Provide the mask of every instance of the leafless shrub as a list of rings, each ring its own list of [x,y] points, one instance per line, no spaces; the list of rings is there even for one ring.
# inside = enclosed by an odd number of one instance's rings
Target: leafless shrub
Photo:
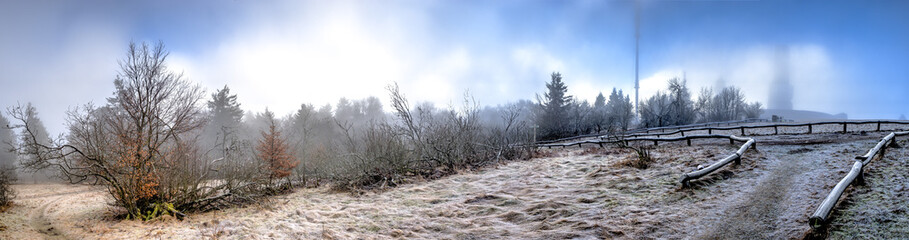
[[[346,138],[344,142],[345,153],[338,159],[345,163],[332,178],[336,182],[335,187],[342,189],[348,189],[379,184],[377,187],[394,186],[402,182],[404,177],[412,170],[411,152],[406,147],[404,139],[392,126],[386,123],[371,123],[358,132],[350,126],[339,123]]]
[[[653,161],[650,153],[651,153],[652,148],[641,144],[636,144],[626,141],[621,137],[619,137],[619,141],[616,142],[616,145],[620,148],[624,149],[628,149],[634,152],[635,154],[633,157],[624,159],[618,162],[617,165],[627,167],[631,167],[640,169],[644,169],[648,168]]]
[[[5,207],[9,205],[14,197],[15,197],[15,193],[10,186],[11,183],[15,181],[15,177],[11,174],[12,172],[5,169],[0,169],[0,209],[5,209]]]
[[[522,109],[518,104],[511,104],[500,110],[501,125],[491,126],[485,126],[486,132],[484,138],[485,139],[484,150],[487,154],[486,158],[497,162],[501,160],[520,159],[528,159],[536,149],[530,145],[525,144],[533,141],[533,133],[528,125],[531,123],[522,120],[522,114],[528,114],[527,109]]]
[[[131,44],[126,58],[119,63],[121,68],[114,83],[117,91],[103,107],[86,106],[69,112],[69,136],[43,142],[36,133],[33,119],[35,110],[32,106],[9,108],[10,115],[21,123],[14,126],[23,129],[23,141],[17,151],[29,159],[24,165],[32,169],[52,168],[59,170],[61,177],[74,183],[87,181],[105,186],[117,205],[125,209],[127,218],[148,220],[160,214],[183,215],[181,211],[201,209],[239,194],[230,190],[255,185],[254,181],[246,179],[235,182],[236,186],[227,185],[210,174],[218,159],[209,160],[198,147],[198,136],[205,121],[199,105],[202,97],[201,87],[192,85],[180,75],[167,70],[165,62],[168,54],[161,43],[152,48],[145,44],[139,45]]]
[[[481,127],[477,118],[477,105],[471,98],[465,97],[465,103],[460,112],[453,110],[439,111],[430,106],[420,106],[415,109],[417,116],[415,117],[405,97],[401,94],[397,85],[393,85],[388,87],[392,99],[393,107],[400,123],[399,127],[415,156],[418,160],[417,164],[420,169],[434,169],[441,166],[446,172],[462,166],[482,162],[477,144],[480,139]]]

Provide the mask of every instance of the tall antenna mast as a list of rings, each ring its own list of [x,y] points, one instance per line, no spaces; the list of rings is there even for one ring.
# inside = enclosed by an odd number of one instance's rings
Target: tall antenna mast
[[[639,110],[638,106],[639,98],[639,49],[640,27],[640,5],[639,0],[634,0],[635,6],[635,111]]]

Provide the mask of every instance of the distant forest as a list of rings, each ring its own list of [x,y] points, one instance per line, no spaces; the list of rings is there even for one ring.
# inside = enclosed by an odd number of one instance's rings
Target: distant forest
[[[336,189],[354,191],[399,185],[414,177],[437,178],[464,168],[472,168],[508,160],[528,159],[537,154],[532,142],[593,133],[612,134],[632,129],[759,117],[762,111],[760,102],[747,103],[739,88],[702,89],[694,99],[684,80],[668,79],[668,89],[642,101],[637,112],[627,94],[613,88],[608,97],[600,93],[592,104],[571,96],[559,72],[552,73],[545,92],[537,95],[536,101],[522,100],[503,105],[483,107],[466,92],[460,105],[441,109],[428,102],[412,103],[394,82],[385,89],[391,105],[386,107],[378,98],[352,99],[341,98],[335,105],[316,106],[304,103],[293,113],[281,117],[267,109],[258,113],[243,110],[236,95],[227,85],[206,95],[202,88],[167,67],[168,53],[163,44],[131,43],[113,82],[114,94],[102,105],[86,104],[67,113],[67,133],[58,137],[50,136],[38,115],[38,110],[29,103],[8,108],[5,115],[0,114],[0,138],[4,144],[0,156],[3,201],[8,201],[10,192],[7,186],[22,171],[51,171],[64,180],[74,183],[82,182],[105,186],[117,205],[125,209],[127,218],[147,220],[163,215],[183,216],[184,212],[203,211],[253,202],[260,197],[286,193],[296,187],[329,184]]]

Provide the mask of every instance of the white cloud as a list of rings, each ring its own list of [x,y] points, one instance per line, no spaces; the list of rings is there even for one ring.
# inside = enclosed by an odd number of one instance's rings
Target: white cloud
[[[289,4],[281,8],[289,12],[286,8],[301,8],[299,16],[271,15],[263,13],[239,28],[220,43],[192,57],[175,51],[172,65],[185,67],[187,75],[210,89],[219,88],[226,84],[237,94],[245,110],[262,111],[266,106],[280,115],[292,112],[302,103],[333,104],[341,97],[354,99],[377,95],[388,107],[385,86],[397,81],[406,96],[413,102],[431,101],[440,107],[459,102],[464,91],[468,91],[482,104],[496,104],[534,97],[533,92],[541,89],[552,71],[569,72],[563,59],[553,54],[541,44],[529,43],[504,48],[500,51],[481,51],[482,47],[460,42],[446,43],[433,35],[423,11],[410,9],[397,12],[394,16],[362,17],[378,14],[363,6],[354,6],[345,2]]]

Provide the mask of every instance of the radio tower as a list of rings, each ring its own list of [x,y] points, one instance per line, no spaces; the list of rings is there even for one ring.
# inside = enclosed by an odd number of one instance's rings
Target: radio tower
[[[635,113],[638,109],[639,95],[639,49],[640,27],[640,5],[639,0],[635,0],[635,60]]]

